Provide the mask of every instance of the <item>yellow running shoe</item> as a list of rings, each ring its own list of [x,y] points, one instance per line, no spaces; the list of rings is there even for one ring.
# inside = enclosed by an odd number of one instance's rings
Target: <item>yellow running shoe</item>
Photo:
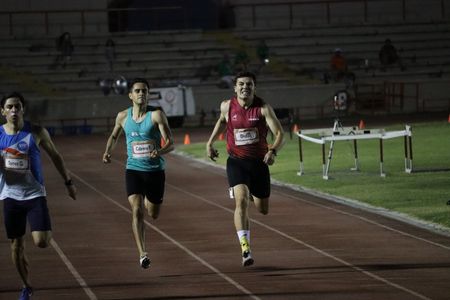
[[[244,267],[252,265],[254,263],[254,259],[252,257],[251,253],[250,246],[246,237],[244,236],[242,236],[240,240],[241,247],[242,253],[242,264]]]

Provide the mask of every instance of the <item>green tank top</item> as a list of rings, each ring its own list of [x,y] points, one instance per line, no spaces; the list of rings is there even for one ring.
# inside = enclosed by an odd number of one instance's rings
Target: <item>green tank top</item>
[[[149,157],[149,153],[155,149],[160,149],[161,135],[158,129],[152,122],[152,112],[147,112],[144,120],[138,123],[133,120],[132,115],[132,107],[130,107],[127,112],[127,116],[124,128],[126,139],[128,157],[126,167],[128,169],[140,171],[159,171],[165,169],[165,160],[161,156],[153,159]]]

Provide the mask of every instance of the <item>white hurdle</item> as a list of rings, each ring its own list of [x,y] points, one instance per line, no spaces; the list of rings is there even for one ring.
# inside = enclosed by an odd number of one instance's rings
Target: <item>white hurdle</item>
[[[311,142],[322,145],[322,175],[323,179],[327,180],[329,179],[328,175],[332,158],[333,148],[334,141],[353,141],[354,157],[355,167],[350,170],[359,170],[359,166],[357,146],[357,140],[370,139],[379,139],[380,159],[380,176],[385,177],[383,162],[384,161],[383,146],[383,141],[389,139],[401,137],[404,137],[405,165],[405,173],[411,173],[413,168],[412,139],[412,135],[411,126],[405,124],[405,130],[387,132],[383,129],[359,129],[356,127],[343,127],[335,122],[333,129],[319,129],[301,130],[296,133],[299,140],[299,151],[300,169],[297,173],[298,177],[304,175],[303,153],[302,146],[302,139]],[[325,148],[326,142],[330,142],[330,147],[327,159],[325,155]],[[319,134],[319,138],[308,136],[308,134]]]

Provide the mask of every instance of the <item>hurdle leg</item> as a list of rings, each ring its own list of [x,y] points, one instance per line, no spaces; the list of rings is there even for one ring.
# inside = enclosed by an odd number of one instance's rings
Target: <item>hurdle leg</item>
[[[334,145],[334,141],[333,139],[330,143],[330,147],[328,155],[328,157],[326,165],[323,176],[323,179],[328,180],[328,174],[331,162],[333,151]]]
[[[357,139],[353,140],[354,152],[354,161],[355,165],[354,168],[351,168],[352,171],[359,171],[359,162],[358,157],[357,144],[357,140],[355,140]]]
[[[409,162],[408,143],[407,139],[407,135],[405,135],[404,138],[404,164],[405,172],[408,172]]]
[[[384,173],[383,166],[383,141],[384,140],[380,139],[380,175],[381,177],[385,177],[387,175]]]
[[[303,157],[302,146],[301,137],[299,136],[298,135],[299,152],[300,168],[299,172],[297,172],[298,177],[299,176],[301,176],[304,174],[303,167],[304,169],[303,161]]]
[[[407,140],[408,140],[409,158],[409,169],[407,169],[408,174],[409,173],[412,173],[413,169],[413,159],[412,142],[412,137],[411,128],[410,126],[406,126],[406,128],[408,132]]]
[[[323,179],[328,179],[327,172],[326,174],[326,169],[325,152],[325,143],[323,143],[322,146],[322,165],[323,175]]]

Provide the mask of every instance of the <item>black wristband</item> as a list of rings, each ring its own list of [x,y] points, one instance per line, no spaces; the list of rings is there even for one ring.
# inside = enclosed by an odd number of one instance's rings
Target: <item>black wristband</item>
[[[276,149],[273,148],[268,150],[272,152],[274,156],[277,156],[277,152]]]
[[[66,186],[70,186],[73,185],[72,179],[69,179],[64,182],[64,183]]]

